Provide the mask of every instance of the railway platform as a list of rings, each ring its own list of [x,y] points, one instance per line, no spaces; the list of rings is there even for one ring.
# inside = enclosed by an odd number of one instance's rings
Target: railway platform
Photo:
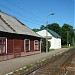
[[[41,60],[50,56],[52,56],[56,54],[58,54],[62,52],[64,52],[70,49],[68,48],[63,48],[55,50],[49,51],[51,52],[37,54],[29,56],[16,58],[14,59],[9,60],[5,61],[1,61],[0,64],[0,75],[5,75],[5,74],[15,70],[19,68],[23,67],[27,65],[35,62]]]

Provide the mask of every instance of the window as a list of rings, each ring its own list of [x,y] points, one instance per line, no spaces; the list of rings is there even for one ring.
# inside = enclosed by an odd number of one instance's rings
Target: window
[[[30,50],[30,40],[29,39],[25,39],[25,50],[28,51]]]
[[[6,53],[6,39],[0,38],[0,54],[2,54]]]
[[[35,40],[34,43],[34,50],[38,50],[38,40]]]

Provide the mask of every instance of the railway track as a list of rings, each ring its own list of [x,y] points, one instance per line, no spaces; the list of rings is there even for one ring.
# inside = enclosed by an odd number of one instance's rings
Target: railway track
[[[68,50],[70,51],[66,52],[63,54],[56,56],[54,60],[54,58],[46,64],[42,66],[28,74],[26,75],[67,75],[67,73],[68,69],[67,69],[71,64],[71,62],[75,54],[75,50]]]

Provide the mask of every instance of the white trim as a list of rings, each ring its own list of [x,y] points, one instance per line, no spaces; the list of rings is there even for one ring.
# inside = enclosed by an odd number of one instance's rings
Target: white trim
[[[7,55],[7,38],[5,37],[0,37],[0,39],[3,39],[1,40],[5,39],[5,52]]]
[[[35,48],[35,41],[37,41],[38,43],[38,40],[34,40],[34,50],[38,50],[39,48],[39,43],[38,44],[38,49]]]
[[[24,42],[24,52],[26,52],[26,40],[29,40],[29,52],[30,50],[30,39],[25,39]]]
[[[30,50],[30,38],[29,40],[29,52]]]
[[[34,51],[35,49],[35,39],[34,41]]]
[[[40,54],[41,52],[41,44],[42,40],[40,38]]]
[[[6,55],[7,53],[7,37],[6,39]]]

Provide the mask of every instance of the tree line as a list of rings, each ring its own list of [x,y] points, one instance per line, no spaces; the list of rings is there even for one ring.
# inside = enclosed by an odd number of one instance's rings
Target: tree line
[[[60,25],[56,23],[51,23],[53,24],[49,24],[45,26],[46,25],[41,25],[39,29],[31,29],[36,32],[44,29],[48,29],[47,28],[54,31],[60,35],[61,37],[61,44],[64,45],[68,45],[66,44],[70,45],[69,44],[72,45],[73,45],[74,40],[75,42],[74,38],[75,40],[74,31],[75,29],[73,29],[73,26],[68,24],[63,24],[63,26],[60,26]]]

